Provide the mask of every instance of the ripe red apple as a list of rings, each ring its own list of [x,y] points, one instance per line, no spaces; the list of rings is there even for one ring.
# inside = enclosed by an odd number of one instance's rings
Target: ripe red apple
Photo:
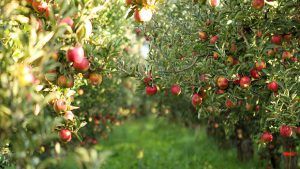
[[[45,13],[44,14],[46,18],[49,18],[50,11],[49,8],[46,8]]]
[[[200,106],[202,104],[202,100],[203,100],[202,96],[196,93],[196,95],[195,93],[192,97],[192,105],[195,107]]]
[[[65,85],[67,88],[72,88],[74,85],[74,81],[73,77],[68,77]]]
[[[258,112],[260,111],[260,106],[258,105],[255,106],[255,111]]]
[[[272,36],[271,41],[273,43],[277,45],[281,45],[282,39],[280,35],[276,34]]]
[[[228,63],[226,64],[233,65],[234,65],[234,59],[236,59],[232,56],[230,54],[227,58],[226,62]]]
[[[135,32],[138,36],[142,31],[142,29],[138,27],[136,29],[135,27]]]
[[[283,137],[291,137],[293,133],[292,127],[285,125],[284,125],[280,127],[280,135]]]
[[[137,22],[147,22],[151,20],[153,14],[151,10],[152,9],[146,8],[141,8],[143,9],[138,10],[140,9],[136,9],[134,15],[134,17]]]
[[[279,87],[277,82],[275,81],[273,81],[269,83],[268,82],[267,87],[268,89],[273,92],[277,92],[278,91],[278,87]]]
[[[176,84],[175,84],[171,86],[171,93],[175,95],[179,95],[181,93],[181,89],[180,85]]]
[[[48,6],[46,2],[33,1],[32,4],[32,6],[37,12],[42,13],[46,12],[46,11],[48,8]]]
[[[58,77],[57,82],[58,86],[63,87],[65,87],[67,80],[66,76],[62,75]]]
[[[297,58],[295,57],[293,57],[289,59],[293,62],[297,62]]]
[[[288,51],[283,51],[282,56],[282,58],[283,60],[292,58],[292,54]]]
[[[65,142],[70,142],[72,138],[72,134],[70,130],[66,129],[62,129],[61,131],[60,129],[59,135],[60,139]]]
[[[235,43],[231,43],[230,52],[234,53],[237,52],[237,47]]]
[[[95,145],[96,143],[97,145],[97,140],[96,139],[92,139],[91,142],[91,144]]]
[[[220,94],[218,95],[223,94],[225,93],[225,90],[219,89],[216,91],[216,94]]]
[[[226,108],[230,109],[235,107],[235,103],[233,103],[230,99],[226,99],[225,104]]]
[[[81,45],[77,45],[74,47],[70,48],[67,52],[67,60],[71,62],[75,62],[78,63],[82,62],[83,59],[85,54],[84,55],[84,50]]]
[[[74,119],[74,115],[72,111],[66,111],[64,115],[65,120],[69,120],[73,121]]]
[[[216,44],[218,39],[220,38],[216,35],[210,38],[210,43],[212,44]]]
[[[265,132],[261,135],[260,140],[265,143],[270,142],[272,142],[273,138],[272,133],[268,132]]]
[[[262,36],[262,31],[258,30],[256,33],[256,37],[261,38]]]
[[[73,66],[76,70],[83,71],[83,72],[88,70],[90,66],[90,63],[88,59],[84,57],[82,61],[78,63],[79,62],[75,62],[74,61]]]
[[[63,75],[60,75],[57,80],[57,82],[58,86],[63,87],[72,88],[74,84],[74,81],[72,77],[67,77]]]
[[[241,76],[240,74],[237,74],[234,80],[233,79],[233,83],[236,85],[239,85],[240,84],[240,80]]]
[[[264,6],[264,0],[252,0],[252,7],[258,10],[261,10]]]
[[[199,37],[201,41],[206,41],[208,38],[208,36],[206,32],[200,31],[198,34]]]
[[[66,24],[70,26],[72,29],[74,27],[74,23],[73,19],[69,17],[67,17],[63,18],[62,20],[60,20],[59,24]]]
[[[220,3],[220,0],[209,0],[209,5],[212,7],[218,7]]]
[[[273,56],[275,54],[274,50],[270,49],[267,51],[267,55],[269,56]]]
[[[67,110],[67,105],[65,100],[63,99],[59,99],[55,101],[54,106],[54,110],[58,112],[65,111]]]
[[[294,132],[298,135],[300,135],[300,127],[295,127],[294,130]]]
[[[146,77],[143,78],[145,79],[143,79],[145,84],[148,85],[149,85],[152,80],[152,77],[150,76]]]
[[[290,42],[292,38],[292,34],[290,33],[284,35],[284,39],[288,44]]]
[[[96,86],[97,85],[98,85],[102,83],[102,76],[100,74],[96,73],[90,73],[89,76],[89,80],[91,84]]]
[[[251,83],[251,79],[247,76],[243,76],[240,80],[240,87],[243,88],[248,88],[249,87]]]
[[[224,77],[221,76],[217,78],[217,85],[219,89],[226,90],[224,89],[228,88],[229,84],[229,81]]]
[[[262,76],[262,72],[258,71],[258,70],[254,68],[252,69],[251,69],[250,73],[251,77],[255,78],[253,79],[258,79]]]
[[[266,63],[263,61],[259,61],[255,63],[255,65],[256,69],[260,71],[261,70],[266,68]]]
[[[253,105],[252,104],[247,102],[245,106],[246,110],[248,111],[252,111],[253,109]]]
[[[126,5],[130,6],[132,4],[132,0],[126,0],[125,3],[126,1]]]
[[[238,59],[236,58],[234,58],[232,65],[236,65],[240,63]]]
[[[153,95],[155,95],[156,94],[158,90],[156,85],[152,85],[154,86],[147,86],[146,89],[146,94],[150,96]]]
[[[213,57],[216,61],[218,59],[219,55],[217,52],[213,52]]]

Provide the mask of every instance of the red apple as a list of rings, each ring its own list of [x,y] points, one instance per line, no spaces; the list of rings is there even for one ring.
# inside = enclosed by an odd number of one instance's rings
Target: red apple
[[[261,10],[264,6],[264,0],[252,0],[252,7],[258,10]]]
[[[88,70],[90,66],[90,63],[88,59],[84,57],[82,61],[78,63],[79,62],[75,62],[74,61],[73,66],[76,70],[83,71],[83,72]]]
[[[70,142],[72,138],[72,134],[70,130],[66,129],[62,129],[61,131],[60,129],[59,135],[60,139],[65,142]]]
[[[258,71],[258,70],[254,68],[252,69],[251,69],[250,73],[251,77],[255,78],[253,79],[258,79],[262,76],[262,72]]]
[[[62,19],[59,23],[60,24],[66,24],[70,26],[72,29],[74,27],[74,23],[73,19],[69,17],[66,17]]]
[[[246,110],[248,111],[252,111],[253,109],[253,105],[252,104],[247,102],[245,106]]]
[[[102,76],[100,74],[96,73],[90,73],[89,76],[89,80],[92,85],[98,85],[102,83]]]
[[[235,107],[235,103],[233,103],[230,99],[226,99],[225,104],[226,108],[230,109]]]
[[[147,22],[151,20],[153,14],[151,10],[152,9],[146,8],[141,8],[143,9],[138,10],[140,9],[136,9],[134,15],[134,17],[137,22]]]
[[[220,3],[220,0],[209,0],[209,5],[212,7],[218,7]]]
[[[299,126],[294,128],[294,132],[298,135],[300,135],[300,127]]]
[[[267,51],[267,55],[269,56],[273,56],[275,54],[274,50],[270,49]]]
[[[282,58],[283,60],[292,58],[292,54],[288,51],[283,51],[282,56]]]
[[[72,88],[74,85],[74,81],[73,77],[68,77],[65,85],[67,88]]]
[[[272,142],[273,138],[272,133],[268,132],[265,132],[261,135],[260,140],[265,143],[270,142]]]
[[[74,119],[74,115],[72,111],[66,111],[64,115],[65,120],[69,120],[73,121]]]
[[[256,33],[256,37],[261,38],[262,36],[262,31],[258,30]]]
[[[292,127],[285,125],[284,125],[280,127],[280,135],[283,137],[291,137],[293,133]]]
[[[67,110],[67,105],[65,100],[63,99],[58,99],[57,101],[56,99],[54,106],[54,110],[58,112],[65,111]]]
[[[280,35],[276,34],[272,36],[271,41],[273,43],[277,45],[281,45],[282,39]]]
[[[67,52],[67,60],[71,62],[75,62],[78,63],[82,62],[83,59],[85,54],[84,55],[84,50],[81,45],[77,45],[74,47],[70,48]]]
[[[288,44],[290,42],[292,38],[292,34],[290,33],[284,35],[284,39]]]
[[[297,62],[297,58],[296,57],[292,57],[289,59],[293,62]]]
[[[232,56],[230,54],[227,58],[226,62],[230,65],[234,65],[234,59],[236,59]]]
[[[57,82],[58,86],[61,87],[65,87],[66,86],[67,78],[63,75],[62,75],[58,77]]]
[[[277,92],[278,91],[278,87],[279,87],[277,82],[275,81],[273,81],[269,83],[268,82],[267,87],[268,89],[273,92]]]
[[[125,3],[126,1],[126,5],[130,6],[132,4],[132,0],[126,0]]]
[[[135,27],[135,32],[138,36],[142,31],[142,29],[138,27],[136,29]]]
[[[171,86],[171,93],[175,95],[179,95],[181,93],[181,89],[180,85],[176,84],[175,84]]]
[[[151,76],[149,77],[150,76],[146,77],[143,79],[145,84],[148,85],[149,85],[152,80],[152,77]]]
[[[206,32],[200,31],[198,34],[200,40],[202,41],[206,41],[208,38],[208,36]]]
[[[245,76],[241,78],[240,81],[240,87],[243,88],[248,88],[250,86],[251,82],[251,79],[247,76]]]
[[[212,44],[216,44],[218,39],[220,38],[216,35],[210,38],[210,43]]]
[[[216,94],[220,94],[218,95],[223,94],[225,93],[225,90],[219,89],[216,91]]]
[[[32,4],[32,6],[37,12],[42,13],[46,12],[46,11],[48,8],[48,6],[46,2],[33,1]]]
[[[146,94],[150,96],[153,95],[155,95],[156,94],[158,90],[156,85],[152,85],[154,86],[147,86],[146,89]]]
[[[218,88],[223,90],[227,88],[228,88],[229,84],[229,81],[224,77],[221,76],[217,78],[217,84]]]
[[[237,47],[235,43],[232,43],[230,48],[230,52],[234,53],[237,52]]]
[[[219,55],[217,52],[213,52],[213,57],[216,61],[218,59]]]
[[[255,111],[258,112],[260,111],[260,106],[258,105],[255,106]]]
[[[256,69],[260,71],[261,70],[266,68],[266,63],[263,61],[259,61],[255,63],[255,65]]]
[[[202,104],[202,100],[203,100],[202,96],[196,93],[196,95],[195,93],[192,97],[192,105],[195,107],[200,106]]]

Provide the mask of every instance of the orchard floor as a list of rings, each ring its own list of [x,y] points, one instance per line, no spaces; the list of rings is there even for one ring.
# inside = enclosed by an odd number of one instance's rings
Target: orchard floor
[[[214,141],[206,137],[205,130],[201,128],[197,133],[192,129],[188,129],[176,124],[170,123],[162,118],[155,118],[148,118],[130,121],[119,127],[115,127],[108,140],[103,141],[95,147],[100,151],[110,150],[112,154],[106,161],[102,169],[257,169],[257,162],[253,161],[246,163],[239,162],[236,158],[236,153],[235,149],[223,150],[219,150]]]

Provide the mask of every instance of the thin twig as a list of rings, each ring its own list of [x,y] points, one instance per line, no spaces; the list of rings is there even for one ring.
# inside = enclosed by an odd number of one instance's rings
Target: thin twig
[[[249,42],[248,41],[242,29],[241,32],[240,32],[242,37],[243,37],[244,40],[248,49],[250,48]]]
[[[184,68],[179,70],[169,71],[163,71],[160,73],[179,73],[187,70],[193,67],[197,62],[200,57],[200,56],[199,54],[195,60],[194,60],[192,64]]]

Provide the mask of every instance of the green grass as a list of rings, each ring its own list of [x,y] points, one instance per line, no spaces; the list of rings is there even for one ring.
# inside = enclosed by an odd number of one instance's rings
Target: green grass
[[[238,161],[236,157],[236,153],[235,149],[225,150],[219,150],[213,140],[206,138],[205,129],[200,129],[197,133],[192,129],[185,128],[177,124],[170,123],[163,119],[151,118],[146,118],[127,122],[123,125],[119,127],[115,127],[108,140],[103,141],[95,147],[100,151],[109,150],[113,153],[104,164],[103,169],[254,169],[258,168],[255,161],[244,163]]]

